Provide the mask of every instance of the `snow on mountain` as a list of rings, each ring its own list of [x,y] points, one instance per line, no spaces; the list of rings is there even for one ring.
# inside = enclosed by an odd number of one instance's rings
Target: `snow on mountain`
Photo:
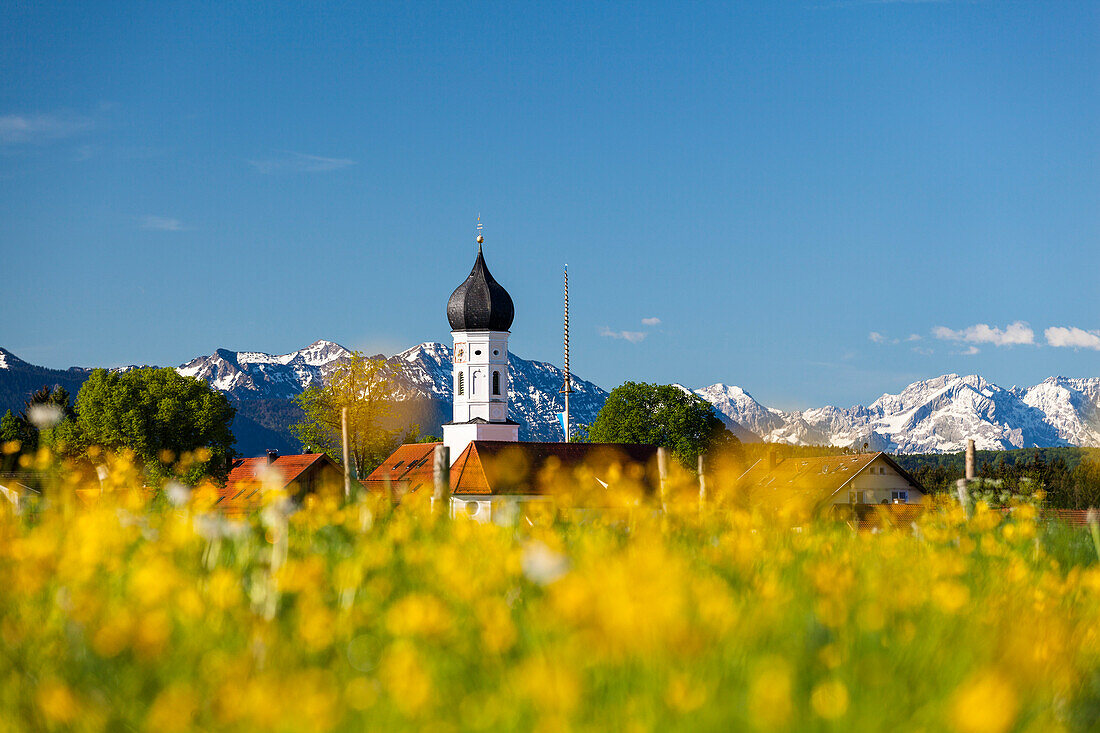
[[[1100,445],[1100,379],[1051,378],[1026,390],[1002,388],[977,375],[962,376],[951,374],[915,382],[898,394],[885,394],[870,405],[845,408],[831,406],[788,412],[763,407],[740,388],[718,384],[695,391],[732,420],[751,429],[767,441],[805,445],[816,444],[863,447],[900,453],[953,452],[965,449],[966,440],[973,437],[979,449],[1008,449],[1037,446]]]
[[[320,340],[305,348],[282,356],[256,352],[234,352],[219,348],[213,355],[198,357],[176,369],[180,374],[199,378],[209,383],[217,389],[242,399],[275,398],[289,398],[295,396],[313,383],[322,383],[340,362],[347,359],[351,352],[336,343]]]
[[[1072,445],[1100,445],[1100,378],[1076,379],[1061,377],[1051,377],[1022,392],[1022,401],[1029,406],[1040,410],[1046,417],[1046,421],[1054,430],[1059,438]]]
[[[758,402],[747,392],[740,387],[719,383],[705,388],[693,390],[713,405],[719,412],[740,429],[749,434],[743,437],[731,427],[731,431],[743,441],[750,442],[759,442],[762,436],[769,434],[783,425],[783,420]]]

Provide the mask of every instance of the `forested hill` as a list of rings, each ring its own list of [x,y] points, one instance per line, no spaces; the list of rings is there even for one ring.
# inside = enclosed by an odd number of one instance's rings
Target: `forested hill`
[[[4,378],[0,378],[0,416],[10,409],[15,413],[22,410],[30,394],[45,386],[51,387],[58,386],[64,387],[73,399],[82,385],[91,373],[90,369],[72,367],[66,370],[56,370],[30,364],[20,359],[4,349],[0,347],[0,369]]]

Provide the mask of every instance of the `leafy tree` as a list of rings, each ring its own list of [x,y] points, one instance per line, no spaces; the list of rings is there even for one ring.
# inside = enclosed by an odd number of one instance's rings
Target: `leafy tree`
[[[302,420],[290,427],[306,450],[324,452],[339,462],[343,461],[341,439],[341,410],[346,407],[348,414],[349,458],[358,476],[365,476],[387,457],[397,445],[401,429],[388,427],[394,412],[395,387],[385,360],[368,358],[359,352],[353,352],[349,360],[335,369],[324,386],[311,385],[295,399],[304,412]],[[419,427],[411,426],[406,434],[411,443],[419,439]]]
[[[44,386],[31,394],[25,402],[23,411],[16,415],[9,409],[0,420],[0,443],[18,444],[18,449],[10,453],[8,458],[3,461],[5,468],[9,469],[17,463],[20,455],[33,453],[43,444],[52,445],[56,434],[64,429],[63,422],[75,420],[75,413],[71,404],[69,392],[61,386],[53,387]]]
[[[587,439],[592,442],[657,444],[669,448],[686,468],[694,468],[699,454],[713,450],[729,449],[741,445],[715,414],[711,405],[698,396],[675,386],[627,382],[613,390],[593,422],[587,428]]]
[[[225,396],[201,380],[182,376],[170,368],[141,368],[118,373],[100,369],[94,371],[79,391],[76,403],[77,418],[71,429],[63,431],[60,436],[70,453],[82,453],[92,446],[114,449],[127,448],[146,464],[147,469],[154,478],[164,478],[178,457],[190,453],[193,459],[187,466],[179,465],[183,480],[194,483],[204,475],[224,477],[235,440],[229,428],[236,412]]]

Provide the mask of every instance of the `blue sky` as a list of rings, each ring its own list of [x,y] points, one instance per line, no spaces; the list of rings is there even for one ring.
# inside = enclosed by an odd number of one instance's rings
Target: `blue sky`
[[[561,267],[570,264],[574,371],[608,388],[627,380],[739,384],[767,404],[786,407],[867,402],[925,376],[977,372],[1000,384],[1031,384],[1053,374],[1100,376],[1100,5],[1090,2],[802,2],[612,5],[296,3],[5,3],[0,34],[0,246],[4,286],[0,344],[30,362],[49,365],[177,364],[220,347],[286,353],[322,337],[371,352],[392,352],[425,340],[449,341],[444,302],[472,265],[476,216],[483,215],[487,262],[517,303],[511,350],[527,358],[560,361]]]

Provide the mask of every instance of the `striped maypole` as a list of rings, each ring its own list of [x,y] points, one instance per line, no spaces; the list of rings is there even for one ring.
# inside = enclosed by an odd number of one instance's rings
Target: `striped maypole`
[[[568,267],[566,264],[564,274],[564,377],[563,386],[560,391],[564,396],[564,408],[563,421],[564,441],[568,443],[570,439],[570,412],[569,399],[572,392],[570,370],[569,335],[569,302],[568,279]]]

